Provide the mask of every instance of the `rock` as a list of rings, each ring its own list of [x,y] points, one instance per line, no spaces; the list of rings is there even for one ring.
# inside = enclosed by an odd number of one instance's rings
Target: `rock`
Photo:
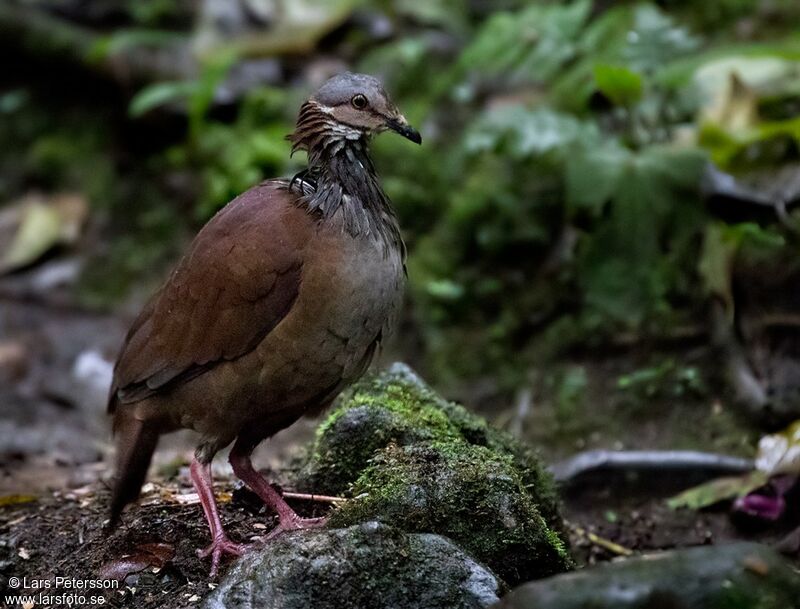
[[[75,360],[71,372],[71,379],[75,388],[75,393],[79,398],[78,402],[100,414],[106,412],[109,391],[112,382],[114,363],[105,358],[97,349],[89,349],[80,353]]]
[[[562,529],[554,483],[534,453],[512,437],[488,426],[484,420],[434,394],[408,367],[396,364],[386,373],[360,383],[347,393],[320,427],[314,445],[295,485],[313,492],[331,494],[351,493],[355,498],[337,509],[331,517],[331,526],[347,526],[373,519],[388,523],[407,532],[440,534],[451,538],[475,558],[490,567],[510,585],[562,572],[573,566]]]
[[[510,592],[493,609],[800,609],[800,578],[772,549],[752,543],[737,543],[728,545],[701,547],[644,556],[526,584]]]
[[[372,609],[413,607],[417,609],[477,609],[489,606],[497,600],[500,592],[500,582],[491,572],[474,561],[447,539],[434,534],[407,534],[376,522],[369,522],[344,529],[298,531],[286,534],[273,541],[262,551],[248,554],[231,569],[202,606],[206,609],[358,609],[366,607]]]

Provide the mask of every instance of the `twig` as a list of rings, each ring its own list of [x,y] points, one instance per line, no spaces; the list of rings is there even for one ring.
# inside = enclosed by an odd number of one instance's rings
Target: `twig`
[[[293,499],[325,503],[336,505],[344,503],[348,501],[348,499],[341,497],[291,492],[283,492],[282,494],[285,499]]]
[[[634,553],[632,550],[605,538],[599,536],[579,526],[569,522],[565,523],[575,534],[588,540],[593,544],[619,556],[630,556]]]
[[[528,387],[524,387],[517,393],[516,400],[516,407],[511,422],[509,426],[511,433],[518,437],[522,436],[524,425],[529,415],[532,408],[533,400],[532,390]]]

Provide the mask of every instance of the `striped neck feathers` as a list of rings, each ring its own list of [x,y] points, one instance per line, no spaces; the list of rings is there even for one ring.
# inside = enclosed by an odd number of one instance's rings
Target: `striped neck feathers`
[[[288,138],[293,144],[292,151],[305,150],[308,155],[308,168],[300,172],[291,180],[289,188],[301,194],[301,201],[309,212],[326,220],[331,218],[341,210],[345,230],[353,236],[372,236],[388,243],[400,243],[400,236],[396,218],[390,200],[383,190],[368,151],[369,132],[335,121],[328,109],[313,101],[307,101],[301,109],[295,131]]]

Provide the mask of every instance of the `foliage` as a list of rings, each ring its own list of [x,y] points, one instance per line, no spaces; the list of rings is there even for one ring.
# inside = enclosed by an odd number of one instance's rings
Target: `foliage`
[[[19,88],[0,95],[0,172],[0,195],[15,199],[31,184],[47,189],[79,189],[118,226],[135,227],[106,257],[113,278],[91,267],[89,285],[105,284],[108,293],[121,293],[129,279],[161,261],[181,226],[194,227],[262,177],[293,174],[303,162],[289,159],[285,139],[320,55],[341,57],[355,69],[379,74],[410,121],[421,128],[426,144],[419,150],[387,136],[374,141],[377,164],[399,213],[408,245],[413,315],[428,372],[440,379],[499,372],[502,383],[519,384],[533,363],[556,357],[576,344],[595,345],[621,332],[649,337],[701,315],[709,294],[727,294],[724,274],[753,234],[775,238],[777,249],[790,247],[772,226],[723,226],[709,216],[699,192],[704,166],[711,159],[724,171],[748,171],[795,161],[800,153],[799,103],[800,46],[795,25],[799,10],[794,0],[728,0],[703,4],[674,0],[603,3],[581,0],[523,2],[519,0],[406,2],[375,0],[345,6],[352,18],[314,43],[321,53],[302,57],[264,48],[282,66],[283,86],[250,85],[237,103],[219,103],[233,71],[258,51],[243,43],[202,55],[195,79],[150,84],[131,97],[128,116],[117,118],[104,109],[52,108],[43,93]],[[121,2],[126,27],[111,28],[95,49],[95,60],[121,48],[167,48],[191,37],[186,1]],[[124,121],[132,129],[184,115],[183,128],[138,152],[133,173],[115,155],[114,133],[97,125]],[[166,185],[176,181],[192,184],[179,198]]]
[[[226,203],[258,182],[266,175],[285,175],[292,166],[289,158],[290,146],[284,137],[290,130],[290,124],[285,115],[286,94],[276,89],[263,88],[252,92],[243,103],[233,125],[203,119],[208,105],[204,102],[196,103],[196,119],[191,130],[192,137],[186,146],[177,146],[166,152],[168,161],[174,168],[194,167],[200,174],[203,183],[195,205],[197,218],[202,220],[210,216]],[[199,96],[206,97],[205,91],[200,91]]]
[[[732,476],[717,478],[682,492],[668,500],[669,507],[673,509],[687,508],[697,510],[709,507],[725,501],[730,501],[736,498],[745,496],[752,491],[764,485],[769,477],[762,472],[757,470],[740,476]]]
[[[696,367],[679,365],[674,359],[666,359],[656,365],[640,369],[628,374],[618,377],[617,386],[619,390],[635,393],[639,399],[644,400],[659,397],[668,397],[679,398],[689,394],[702,396],[707,393],[699,371]]]
[[[704,146],[725,169],[737,158],[761,158],[761,142],[795,138],[793,118],[760,124],[747,134],[731,133],[726,126],[694,125],[705,102],[693,74],[704,62],[686,70],[687,60],[714,52],[703,48],[704,41],[673,16],[648,3],[617,6],[593,15],[589,2],[532,4],[515,12],[498,12],[478,27],[472,40],[461,52],[444,91],[435,65],[429,72],[430,87],[455,124],[438,138],[431,153],[441,171],[425,178],[430,198],[445,203],[425,235],[415,242],[410,263],[417,313],[427,331],[431,365],[438,374],[477,375],[487,366],[508,368],[508,354],[521,350],[529,356],[514,360],[521,366],[562,352],[576,342],[586,344],[622,330],[653,334],[699,313],[706,293],[698,262],[703,233],[710,220],[698,191],[707,157]],[[792,153],[786,145],[773,149],[772,163]]]

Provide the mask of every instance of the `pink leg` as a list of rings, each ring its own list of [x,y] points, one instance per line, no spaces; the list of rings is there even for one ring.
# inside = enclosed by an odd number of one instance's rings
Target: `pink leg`
[[[202,464],[194,457],[190,467],[191,478],[200,500],[212,537],[212,543],[203,550],[198,550],[198,555],[202,558],[212,555],[211,577],[216,576],[221,556],[225,554],[239,556],[244,552],[247,546],[235,543],[230,540],[224,530],[219,514],[213,490],[210,464]]]
[[[253,492],[257,494],[266,505],[278,514],[279,520],[278,526],[266,536],[267,540],[285,531],[312,528],[323,526],[328,518],[302,518],[291,508],[281,496],[267,481],[264,477],[255,470],[252,464],[249,451],[243,450],[238,441],[231,450],[229,458],[235,475],[243,481]]]

